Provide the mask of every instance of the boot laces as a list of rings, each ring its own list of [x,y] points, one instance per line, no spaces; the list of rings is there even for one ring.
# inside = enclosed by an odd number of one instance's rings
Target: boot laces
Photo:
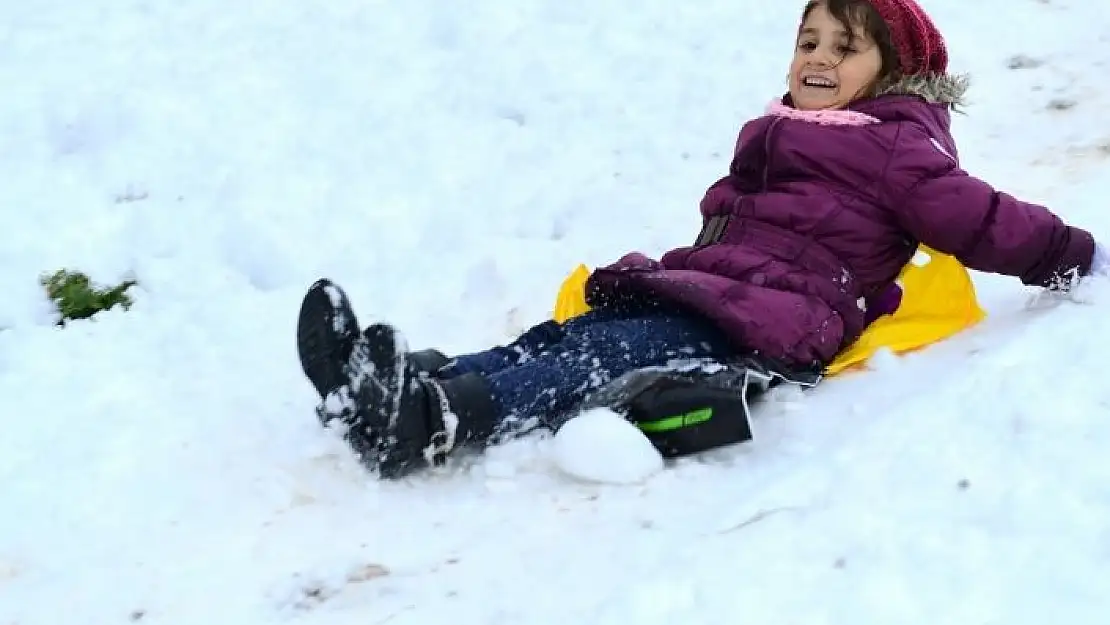
[[[446,394],[438,382],[432,379],[423,381],[428,387],[439,407],[437,423],[429,423],[431,431],[429,438],[429,444],[424,448],[423,453],[426,461],[434,465],[442,464],[445,460],[448,453],[454,448],[458,423],[458,417],[452,410]]]

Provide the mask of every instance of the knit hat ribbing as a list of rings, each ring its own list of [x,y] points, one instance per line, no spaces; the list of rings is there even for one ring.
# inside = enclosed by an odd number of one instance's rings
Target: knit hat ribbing
[[[913,0],[867,0],[877,11],[889,28],[892,42],[898,53],[901,73],[907,76],[921,74],[943,74],[947,71],[948,57],[945,42],[942,35],[924,10]]]

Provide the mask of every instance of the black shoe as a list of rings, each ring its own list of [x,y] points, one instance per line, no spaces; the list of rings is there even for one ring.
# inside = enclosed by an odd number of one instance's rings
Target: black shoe
[[[495,405],[487,381],[477,374],[464,374],[444,381],[429,377],[411,364],[403,339],[391,325],[373,324],[365,330],[353,360],[367,359],[362,369],[373,379],[360,380],[355,384],[359,434],[377,439],[378,451],[374,462],[381,477],[389,479],[399,478],[425,466],[442,464],[450,452],[466,444],[484,442],[493,432],[496,415]]]
[[[358,321],[347,297],[342,289],[327,279],[320,279],[309,288],[302,301],[297,326],[297,347],[301,368],[323,400],[349,381],[343,369],[349,358],[355,341],[360,335]]]

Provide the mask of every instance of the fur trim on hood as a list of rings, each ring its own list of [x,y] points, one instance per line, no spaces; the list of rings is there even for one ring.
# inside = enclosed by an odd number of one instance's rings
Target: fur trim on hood
[[[970,77],[965,74],[931,74],[927,75],[914,75],[902,77],[889,84],[879,88],[876,95],[910,95],[922,97],[929,103],[939,103],[948,105],[952,110],[959,110],[966,102],[965,95],[970,85]]]

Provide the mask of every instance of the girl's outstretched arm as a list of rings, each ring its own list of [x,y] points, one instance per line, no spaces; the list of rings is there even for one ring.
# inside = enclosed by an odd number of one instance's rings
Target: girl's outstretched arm
[[[904,122],[896,139],[884,178],[883,199],[901,226],[917,240],[941,252],[953,255],[971,269],[1019,277],[1024,284],[1053,288],[1065,288],[1078,278],[1090,274],[1096,244],[1090,232],[1067,224],[1045,207],[1021,201],[968,174],[946,150],[919,125]]]

